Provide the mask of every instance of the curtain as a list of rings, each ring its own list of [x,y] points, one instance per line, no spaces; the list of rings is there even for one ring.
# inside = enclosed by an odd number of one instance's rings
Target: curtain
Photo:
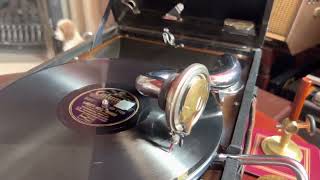
[[[82,33],[87,32],[91,32],[95,33],[99,24],[101,18],[109,0],[68,0],[69,2],[69,17],[78,27],[80,32]],[[110,24],[110,21],[107,23]]]

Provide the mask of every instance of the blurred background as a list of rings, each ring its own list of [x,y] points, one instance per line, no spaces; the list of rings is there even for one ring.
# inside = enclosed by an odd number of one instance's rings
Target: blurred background
[[[55,56],[57,54],[61,52],[61,42],[54,39],[54,32],[57,22],[61,19],[68,19],[72,20],[79,30],[80,34],[84,34],[86,32],[95,32],[104,10],[109,0],[0,0],[0,75],[6,74],[23,72],[28,70]]]

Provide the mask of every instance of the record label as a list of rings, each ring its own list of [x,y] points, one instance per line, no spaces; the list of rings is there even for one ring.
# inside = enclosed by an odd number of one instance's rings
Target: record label
[[[69,113],[73,120],[85,125],[97,127],[110,126],[119,124],[124,122],[128,120],[136,114],[139,108],[139,103],[138,98],[129,92],[121,89],[111,88],[99,88],[84,92],[74,98],[71,102],[69,106]]]

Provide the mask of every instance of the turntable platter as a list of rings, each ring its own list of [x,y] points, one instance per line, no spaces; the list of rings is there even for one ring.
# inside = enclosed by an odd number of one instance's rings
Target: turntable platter
[[[0,178],[8,180],[33,180],[38,179],[53,180],[88,179],[92,180],[113,179],[173,179],[181,177],[191,177],[197,175],[207,167],[209,161],[213,156],[217,148],[222,132],[222,113],[218,110],[213,98],[209,98],[209,103],[199,122],[195,125],[191,134],[185,138],[183,146],[174,148],[172,152],[168,152],[169,141],[164,112],[158,108],[157,100],[140,96],[134,87],[135,79],[139,74],[164,68],[145,64],[133,63],[123,60],[98,60],[94,61],[70,63],[46,69],[30,75],[19,80],[0,91]],[[97,121],[91,118],[90,122],[82,123],[68,114],[71,102],[78,102],[81,95],[91,91],[95,91],[104,92],[124,95],[122,100],[135,102],[131,107],[134,111],[123,114],[120,119],[114,119],[115,124],[107,123],[92,123]]]

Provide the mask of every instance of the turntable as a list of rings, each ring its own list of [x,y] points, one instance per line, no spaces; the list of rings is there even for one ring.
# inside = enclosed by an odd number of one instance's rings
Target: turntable
[[[98,32],[94,39],[66,52],[31,70],[18,80],[8,85],[0,91],[0,179],[62,179],[88,179],[92,180],[113,179],[200,179],[208,168],[218,171],[217,179],[238,179],[241,174],[241,164],[264,164],[283,165],[292,168],[300,179],[307,179],[305,172],[300,164],[288,158],[275,156],[256,156],[244,155],[248,146],[250,119],[251,102],[254,97],[254,86],[261,55],[259,48],[263,42],[272,3],[267,1],[185,1],[181,3],[165,0],[151,2],[147,1],[123,0],[109,2]],[[104,25],[112,10],[117,23],[102,34]]]

